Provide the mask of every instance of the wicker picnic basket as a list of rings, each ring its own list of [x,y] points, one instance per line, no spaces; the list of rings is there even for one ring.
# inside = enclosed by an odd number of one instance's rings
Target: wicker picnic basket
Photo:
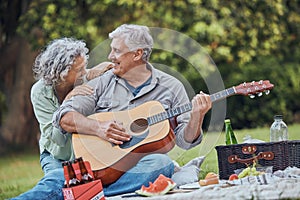
[[[289,166],[293,166],[300,167],[300,140],[295,140],[293,141],[272,142],[262,143],[247,143],[232,145],[216,146],[215,148],[217,152],[218,160],[219,171],[219,175],[221,179],[228,179],[230,175],[234,173],[234,170],[244,168],[248,165],[253,163],[253,160],[256,160],[258,166],[273,166],[273,171],[282,170]]]

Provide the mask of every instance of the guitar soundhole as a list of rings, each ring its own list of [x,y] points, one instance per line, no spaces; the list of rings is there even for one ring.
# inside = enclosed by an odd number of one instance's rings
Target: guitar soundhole
[[[130,126],[131,131],[135,133],[139,133],[145,131],[147,129],[148,125],[148,121],[146,119],[140,118],[141,119],[136,119]]]

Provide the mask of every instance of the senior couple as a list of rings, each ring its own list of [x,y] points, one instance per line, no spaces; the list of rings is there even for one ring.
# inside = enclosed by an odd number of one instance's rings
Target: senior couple
[[[132,136],[128,134],[118,121],[99,121],[86,117],[92,114],[102,112],[111,112],[131,109],[151,100],[158,100],[166,110],[188,103],[189,99],[182,83],[175,78],[157,69],[148,62],[153,46],[153,40],[146,26],[123,24],[109,34],[111,50],[107,58],[112,62],[104,62],[89,70],[86,69],[88,57],[88,50],[85,43],[76,39],[66,38],[58,39],[51,42],[44,51],[39,54],[32,68],[38,81],[33,86],[31,92],[31,99],[35,114],[40,126],[41,137],[39,142],[40,152],[40,162],[45,175],[34,188],[12,199],[63,199],[62,190],[64,178],[61,162],[75,159],[72,147],[72,133],[92,135],[99,137],[115,145],[119,145],[130,140]],[[104,186],[104,196],[111,196],[135,191],[143,185],[148,186],[149,182],[153,182],[161,174],[171,177],[174,172],[174,163],[166,154],[150,154],[145,156],[133,167],[122,175],[119,179],[112,183]],[[176,127],[173,127],[176,143],[181,148],[188,149],[200,144],[203,135],[202,130],[202,125],[205,115],[210,109],[212,105],[209,95],[201,92],[192,98],[192,110],[176,117]]]

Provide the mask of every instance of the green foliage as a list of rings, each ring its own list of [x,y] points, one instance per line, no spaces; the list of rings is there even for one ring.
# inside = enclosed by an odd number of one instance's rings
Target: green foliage
[[[265,79],[269,79],[275,86],[268,96],[264,95],[261,97],[257,97],[253,99],[241,97],[232,98],[228,99],[227,116],[237,122],[244,122],[242,123],[237,123],[236,128],[264,126],[268,125],[272,122],[274,114],[283,114],[285,122],[291,123],[295,120],[293,114],[297,112],[300,108],[300,104],[298,100],[300,97],[300,79],[299,81],[300,69],[296,63],[288,63],[282,64],[274,57],[260,57],[256,62],[243,66],[243,72],[238,75],[240,76],[232,76],[228,84],[233,84],[239,80],[256,81]],[[236,109],[237,105],[241,108],[238,113]],[[249,77],[256,77],[253,79],[249,79]]]
[[[58,37],[74,37],[85,40],[91,49],[107,38],[108,33],[122,23],[133,23],[146,25],[150,27],[158,27],[178,31],[202,46],[201,53],[195,49],[199,48],[189,44],[185,38],[174,38],[165,36],[158,42],[169,41],[171,45],[167,49],[173,49],[173,53],[160,48],[154,49],[151,60],[152,62],[165,64],[183,75],[193,87],[195,92],[202,90],[207,91],[207,81],[215,72],[203,56],[209,54],[220,71],[225,86],[229,87],[244,81],[249,81],[263,79],[270,79],[275,85],[274,91],[267,97],[251,100],[244,97],[236,97],[228,99],[228,116],[240,122],[240,127],[249,127],[262,126],[270,121],[274,113],[283,113],[289,121],[294,121],[294,114],[299,111],[298,97],[300,93],[298,80],[299,70],[300,49],[299,45],[300,21],[299,1],[266,0],[262,1],[257,0],[249,1],[227,1],[215,0],[211,1],[195,0],[153,1],[117,0],[81,0],[73,1],[63,0],[59,1],[55,0],[32,0],[28,11],[21,17],[18,32],[26,37],[35,48],[39,48],[51,40]]]

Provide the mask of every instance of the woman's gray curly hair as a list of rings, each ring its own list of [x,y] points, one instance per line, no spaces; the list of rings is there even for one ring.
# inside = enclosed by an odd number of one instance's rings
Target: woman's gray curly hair
[[[45,50],[40,53],[37,57],[33,66],[34,77],[38,80],[43,79],[46,85],[54,85],[54,84],[64,80],[64,78],[67,74],[75,60],[76,57],[81,56],[87,61],[88,57],[88,53],[89,51],[87,47],[85,42],[72,38],[62,38],[60,39],[56,39],[49,43],[45,49]]]
[[[142,58],[145,62],[149,61],[150,56],[152,51],[153,43],[153,39],[151,35],[150,34],[149,28],[145,26],[130,24],[123,24],[113,31],[113,32],[109,33],[109,38],[111,39],[116,38],[120,38],[118,37],[124,38],[124,41],[130,51],[134,51],[138,49],[143,49],[144,53]]]

